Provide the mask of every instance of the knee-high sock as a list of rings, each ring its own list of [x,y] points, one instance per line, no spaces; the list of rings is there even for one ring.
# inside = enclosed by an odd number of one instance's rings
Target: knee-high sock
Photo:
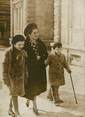
[[[58,86],[52,86],[52,88],[54,100],[55,101],[59,99],[59,90],[58,92],[59,88]]]

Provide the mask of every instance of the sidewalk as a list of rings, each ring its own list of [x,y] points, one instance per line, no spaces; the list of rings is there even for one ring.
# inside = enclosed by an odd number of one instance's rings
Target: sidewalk
[[[55,106],[53,103],[48,100],[47,99],[47,92],[43,93],[42,95],[38,96],[37,101],[37,103],[40,115],[38,116],[41,117],[85,117],[85,68],[81,67],[71,66],[72,72],[72,76],[75,89],[76,95],[77,95],[78,103],[79,104],[75,104],[75,103],[72,87],[70,78],[68,73],[65,70],[65,76],[66,84],[60,88],[60,94],[61,98],[65,101],[64,102],[63,104],[59,106]],[[0,84],[0,117],[9,117],[8,114],[9,97],[9,94],[7,89],[6,86],[3,85],[3,82],[1,86]],[[26,103],[26,99],[22,98],[19,98],[19,104],[20,110],[22,117],[35,117],[37,116],[33,113],[32,108],[32,103],[31,101],[30,106],[28,109],[25,104]],[[0,53],[0,83],[2,80],[2,68],[3,54],[3,50],[1,50]],[[49,88],[49,81],[48,83],[48,90]],[[2,89],[1,87],[2,85]],[[48,68],[47,69],[48,71]]]
[[[41,117],[85,117],[85,96],[78,95],[78,104],[75,104],[75,102],[72,95],[69,94],[65,92],[63,92],[62,97],[64,101],[64,103],[59,106],[55,106],[54,103],[46,99],[46,93],[48,92],[45,92],[45,93],[38,97],[37,99],[37,103],[40,115],[38,116]],[[0,117],[9,117],[8,114],[9,97],[9,94],[5,86],[1,91],[0,89]],[[19,97],[19,104],[20,110],[22,117],[35,117],[37,116],[33,113],[32,108],[32,102],[30,102],[30,106],[27,108],[25,104],[26,103],[26,99],[22,98]]]

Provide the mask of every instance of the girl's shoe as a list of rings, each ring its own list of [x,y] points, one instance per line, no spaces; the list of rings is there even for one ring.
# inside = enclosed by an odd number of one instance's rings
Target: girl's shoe
[[[9,110],[8,113],[10,116],[15,117],[15,113],[11,110]]]
[[[21,117],[20,113],[15,113],[15,117]]]
[[[23,117],[20,115],[15,115],[15,117]]]
[[[51,96],[47,96],[47,100],[48,99],[51,101],[53,101],[53,98]]]
[[[38,109],[37,109],[33,107],[33,112],[37,115],[39,115]]]

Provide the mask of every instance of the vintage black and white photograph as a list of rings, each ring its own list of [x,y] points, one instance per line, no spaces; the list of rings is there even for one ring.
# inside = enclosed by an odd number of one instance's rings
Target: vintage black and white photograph
[[[85,117],[85,0],[0,0],[0,117]]]

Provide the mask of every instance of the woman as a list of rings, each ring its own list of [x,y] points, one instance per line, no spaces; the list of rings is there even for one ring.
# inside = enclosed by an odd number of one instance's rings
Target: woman
[[[36,103],[36,96],[37,96],[43,92],[46,91],[47,86],[46,73],[46,68],[45,61],[47,58],[48,57],[47,50],[44,44],[39,38],[39,31],[37,25],[35,23],[31,23],[27,25],[24,31],[24,35],[26,36],[25,47],[26,53],[27,51],[28,59],[28,74],[29,72],[28,84],[26,88],[26,93],[25,97],[26,97],[31,100],[33,101],[33,110],[37,115],[38,113],[38,111]]]

